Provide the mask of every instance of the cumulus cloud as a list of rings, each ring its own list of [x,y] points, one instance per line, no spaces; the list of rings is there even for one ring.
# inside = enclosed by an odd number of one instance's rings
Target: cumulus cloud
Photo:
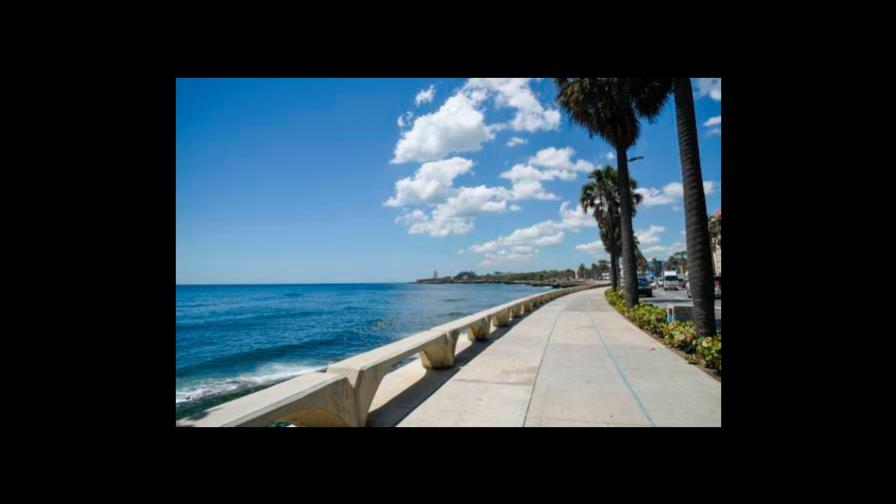
[[[509,147],[513,147],[517,145],[526,144],[527,140],[520,137],[513,136],[506,144]]]
[[[668,246],[656,245],[645,248],[642,248],[642,253],[646,257],[651,256],[649,257],[665,258],[675,253],[686,249],[686,245],[681,242],[676,242]]]
[[[523,228],[517,229],[508,235],[499,237],[494,240],[480,244],[474,244],[467,249],[472,252],[485,255],[480,266],[488,266],[512,260],[519,260],[536,255],[539,247],[559,245],[563,242],[567,231],[576,232],[586,226],[597,226],[591,216],[578,210],[567,201],[560,205],[560,220],[548,220]],[[530,254],[514,254],[513,248],[522,246],[531,248]]]
[[[712,126],[719,125],[722,123],[721,116],[715,116],[710,118],[702,125],[707,127]]]
[[[479,151],[483,143],[492,140],[496,134],[486,126],[484,116],[474,105],[474,101],[461,92],[448,99],[436,112],[417,117],[410,129],[404,132],[396,145],[391,163],[402,163],[411,161],[424,162],[440,159],[453,152]]]
[[[432,203],[443,200],[454,194],[456,190],[452,186],[454,179],[458,176],[469,172],[473,165],[472,161],[459,157],[455,157],[446,160],[424,163],[417,171],[414,176],[401,179],[395,183],[395,195],[383,204],[387,206],[396,207],[422,203]]]
[[[559,126],[560,114],[557,109],[546,108],[538,101],[529,85],[530,79],[487,79],[475,78],[468,80],[460,90],[446,100],[436,112],[417,117],[408,131],[404,131],[395,148],[392,163],[402,163],[411,161],[424,162],[440,159],[452,153],[479,151],[483,143],[493,140],[497,132],[507,128],[518,131],[556,130]],[[497,108],[508,107],[517,110],[514,118],[506,123],[486,124],[483,109],[490,97]],[[432,101],[435,93],[434,86],[417,94],[416,104]],[[409,124],[409,118],[402,118],[399,123]]]
[[[611,152],[607,152],[604,157],[608,160],[611,161],[615,159],[616,157],[615,153]]]
[[[583,172],[588,173],[596,167],[590,162],[580,159],[573,162],[572,157],[576,152],[573,148],[569,147],[561,148],[548,147],[539,151],[528,160],[530,164],[544,168],[560,170],[566,170]]]
[[[549,200],[558,198],[559,197],[546,191],[541,183],[542,180],[553,180],[554,177],[531,166],[522,164],[518,164],[513,166],[510,170],[503,172],[500,177],[510,180],[512,184],[512,188],[513,198],[517,200],[530,199]]]
[[[576,152],[570,147],[560,149],[550,147],[539,151],[534,156],[530,157],[527,164],[516,164],[510,170],[503,172],[500,176],[512,182],[513,199],[520,200],[526,199],[553,200],[559,199],[559,197],[545,189],[542,182],[558,179],[566,181],[576,180],[578,173],[591,171],[595,166],[589,162],[580,159],[573,162],[572,157]]]
[[[430,85],[427,89],[421,91],[416,95],[415,100],[415,104],[418,106],[425,103],[429,103],[433,101],[435,94],[435,90],[434,85]]]
[[[409,111],[404,114],[400,116],[397,121],[399,128],[403,129],[411,124],[411,119],[413,116],[413,112]]]
[[[404,214],[396,218],[396,222],[408,225],[410,234],[417,234],[428,233],[433,236],[442,237],[452,234],[467,234],[472,228],[472,223],[470,219],[466,218],[454,218],[441,216],[431,215],[427,215],[419,209]]]
[[[654,188],[644,187],[636,189],[635,192],[641,194],[643,198],[641,204],[646,207],[677,203],[683,196],[683,185],[679,182],[671,182],[663,187],[662,190]],[[713,194],[717,185],[712,181],[704,181],[704,194]]]
[[[721,78],[698,78],[696,81],[696,97],[699,98],[708,95],[712,100],[721,101],[722,94],[721,85]]]
[[[516,110],[515,116],[508,124],[513,130],[533,132],[540,130],[554,130],[559,127],[560,117],[559,110],[545,107],[538,101],[529,84],[532,79],[526,78],[473,78],[468,80],[463,89],[476,101],[483,101],[489,97],[494,96],[495,107],[509,107]]]
[[[484,185],[474,187],[460,187],[455,190],[454,194],[435,206],[429,214],[419,209],[403,214],[395,222],[407,225],[409,234],[419,234],[426,233],[436,237],[443,237],[454,234],[461,235],[466,234],[474,228],[474,217],[483,213],[502,213],[508,211],[507,201],[511,196],[510,191],[502,187],[488,187]]]
[[[576,245],[576,250],[579,250],[593,256],[600,257],[608,256],[607,255],[603,247],[602,241],[597,240],[599,241],[595,241],[583,244]]]
[[[403,178],[396,182],[393,196],[384,202],[384,206],[395,207],[420,206],[428,207],[407,211],[397,218],[396,222],[406,225],[410,234],[426,233],[439,237],[455,234],[465,234],[474,228],[474,217],[484,213],[502,213],[508,211],[520,211],[521,207],[513,202],[532,199],[541,200],[554,200],[560,198],[543,187],[542,182],[553,180],[574,180],[583,164],[591,166],[588,162],[570,160],[573,150],[548,148],[538,152],[530,161],[546,168],[540,169],[528,164],[517,164],[500,175],[510,181],[512,187],[478,185],[474,187],[454,187],[454,182],[457,177],[471,172],[473,161],[460,157],[423,163],[413,176]],[[566,202],[561,207],[561,218],[559,222],[549,221],[547,232],[533,239],[534,245],[552,245],[563,240],[562,230],[573,229],[593,223],[588,215],[568,207],[570,203]]]
[[[635,234],[638,240],[641,245],[647,245],[659,242],[659,234],[665,231],[665,227],[661,226],[654,225],[650,225],[647,230],[641,230],[636,232]]]
[[[721,135],[721,122],[722,124],[721,116],[714,116],[709,119],[703,123],[703,126],[711,128],[706,132],[706,137],[717,135]]]

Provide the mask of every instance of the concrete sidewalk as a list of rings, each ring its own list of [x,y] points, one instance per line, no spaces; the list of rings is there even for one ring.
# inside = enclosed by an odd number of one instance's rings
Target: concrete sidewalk
[[[602,288],[571,294],[551,302],[515,323],[509,330],[450,376],[431,394],[398,422],[401,427],[428,426],[721,426],[721,383],[691,365],[623,318],[605,300]]]

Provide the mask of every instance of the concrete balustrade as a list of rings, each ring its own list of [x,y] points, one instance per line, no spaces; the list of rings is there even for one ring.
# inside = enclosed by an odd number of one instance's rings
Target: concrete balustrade
[[[470,325],[468,329],[468,339],[472,342],[485,340],[489,334],[490,328],[490,321],[488,317],[483,317],[476,322]]]
[[[493,316],[493,325],[496,327],[504,327],[509,325],[510,319],[510,308],[504,308],[497,312]]]
[[[256,392],[214,407],[192,416],[175,422],[178,427],[264,427],[278,421],[287,422],[297,426],[357,426],[357,413],[355,397],[349,382],[345,376],[316,372],[304,374]]]
[[[393,365],[419,352],[421,364],[428,369],[442,369],[454,366],[457,341],[464,331],[471,342],[484,341],[493,330],[509,325],[511,318],[515,319],[560,296],[597,286],[592,284],[556,290],[519,299],[429,329],[328,366],[325,372],[308,373],[177,421],[176,426],[266,426],[274,422],[287,422],[297,426],[364,426],[374,397],[380,384]]]
[[[418,352],[423,351],[423,355],[433,359],[434,363],[438,366],[444,364],[445,359],[437,360],[440,356],[445,357],[449,344],[446,332],[430,330],[422,332],[344,360],[328,366],[327,373],[342,374],[347,377],[354,390],[357,406],[359,427],[365,425],[369,407],[378,388],[383,378],[394,364]],[[428,349],[432,352],[427,356],[426,351],[428,347],[438,347],[434,349]]]

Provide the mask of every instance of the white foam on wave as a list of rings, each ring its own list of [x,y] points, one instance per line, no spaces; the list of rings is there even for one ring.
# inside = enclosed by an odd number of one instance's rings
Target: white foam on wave
[[[323,370],[326,366],[314,366],[279,363],[273,363],[261,366],[252,372],[242,374],[229,378],[219,378],[203,380],[192,383],[188,386],[176,390],[176,404],[194,400],[211,395],[219,394],[243,388],[267,384],[276,382],[310,372]]]

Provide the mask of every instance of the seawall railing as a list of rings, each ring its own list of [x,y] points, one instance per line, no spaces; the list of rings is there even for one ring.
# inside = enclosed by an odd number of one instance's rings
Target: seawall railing
[[[176,421],[177,427],[263,427],[282,422],[298,426],[365,426],[371,404],[380,384],[393,365],[419,352],[422,365],[428,369],[442,369],[454,366],[456,345],[459,337],[465,333],[471,342],[484,340],[499,327],[507,326],[512,319],[518,318],[559,297],[603,285],[599,284],[589,284],[530,295],[432,328],[329,365],[325,371],[307,373]]]

